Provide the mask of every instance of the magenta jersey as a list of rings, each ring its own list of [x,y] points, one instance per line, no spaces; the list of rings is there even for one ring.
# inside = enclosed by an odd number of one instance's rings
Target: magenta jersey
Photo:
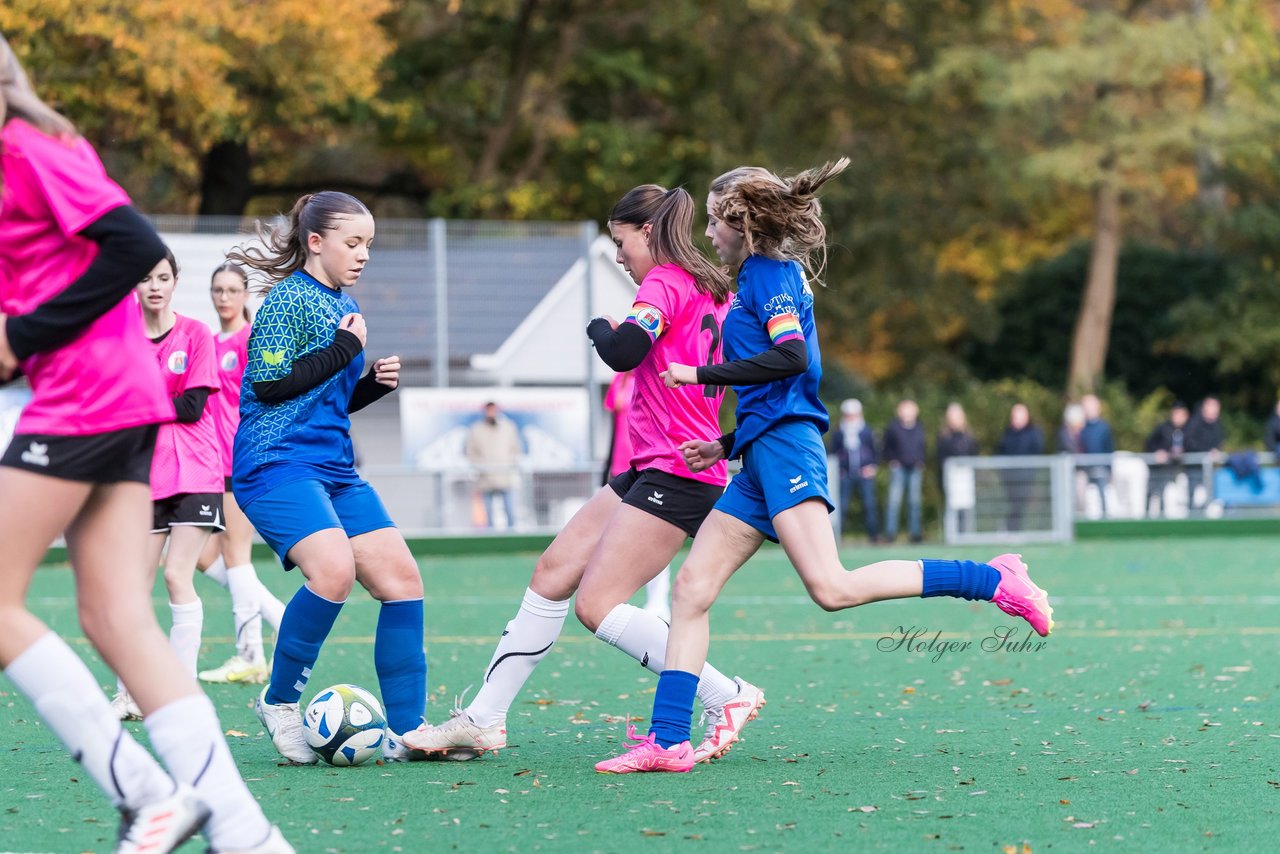
[[[631,371],[616,373],[608,389],[603,403],[604,407],[612,416],[613,435],[611,453],[608,468],[608,476],[612,477],[630,469],[634,450],[629,427],[631,403],[634,390],[634,378]]]
[[[224,467],[210,406],[218,395],[220,385],[210,330],[203,322],[177,314],[175,326],[159,343],[152,342],[154,357],[164,378],[172,415],[172,400],[191,388],[210,388],[212,392],[202,416],[193,423],[169,423],[160,427],[151,472],[152,498],[156,500],[180,494],[224,492]]]
[[[27,314],[65,289],[89,267],[98,252],[96,243],[76,234],[111,210],[131,203],[124,191],[109,178],[93,148],[82,139],[66,140],[47,136],[21,119],[13,118],[0,128],[0,169],[3,185],[0,195],[0,310],[9,315]],[[130,292],[120,303],[93,322],[79,337],[58,350],[34,354],[20,365],[32,388],[32,398],[16,425],[16,432],[57,435],[89,435],[171,420],[174,407],[165,399],[162,381],[149,354],[136,299]]]
[[[249,324],[232,334],[213,333],[214,352],[220,384],[220,392],[210,396],[205,410],[212,416],[218,442],[219,453],[223,463],[223,475],[231,478],[234,438],[240,419],[239,407],[241,391],[241,383],[247,360],[247,343],[252,330]]]
[[[720,363],[720,330],[730,302],[717,305],[711,296],[698,292],[693,276],[678,266],[666,264],[652,268],[641,283],[631,314],[625,322],[636,323],[654,339],[653,347],[635,371],[629,425],[633,451],[631,465],[638,470],[655,469],[677,476],[722,486],[728,481],[724,460],[699,473],[689,471],[678,446],[688,439],[713,440],[721,434],[718,414],[724,391],[723,387],[694,385],[668,390],[659,374],[672,362],[695,366]]]

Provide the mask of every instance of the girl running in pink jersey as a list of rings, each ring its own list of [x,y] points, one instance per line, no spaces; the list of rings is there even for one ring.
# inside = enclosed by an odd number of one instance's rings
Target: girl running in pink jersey
[[[248,304],[249,295],[247,270],[228,260],[212,272],[211,297],[220,322],[220,330],[212,337],[221,390],[206,404],[215,426],[223,467],[224,482],[223,503],[225,531],[211,536],[199,562],[206,576],[230,590],[237,651],[222,666],[198,673],[200,680],[215,683],[264,683],[270,673],[262,642],[262,622],[264,618],[278,631],[285,605],[261,584],[251,561],[252,525],[241,510],[231,490],[233,443],[239,420],[241,385],[247,359],[247,345],[252,328]]]
[[[146,341],[132,289],[165,252],[152,227],[132,208],[125,192],[108,178],[95,152],[68,121],[38,99],[4,38],[0,38],[0,336],[0,382],[25,373],[33,396],[0,463],[0,662],[7,675],[122,815],[117,852],[170,852],[202,827],[214,851],[292,852],[239,778],[213,707],[164,641],[151,606],[151,573],[144,571],[151,500],[148,484],[157,425],[175,417]],[[77,585],[79,618],[85,634],[106,663],[123,678],[145,712],[149,740],[170,770],[168,775],[117,721],[95,678],[75,653],[25,606],[26,591],[51,542],[65,533]]]
[[[194,677],[202,632],[203,608],[193,583],[196,562],[212,531],[222,530],[222,468],[212,416],[206,411],[208,399],[219,390],[210,333],[204,323],[175,313],[170,306],[178,280],[178,265],[172,253],[168,251],[136,288],[146,331],[176,418],[159,429],[151,471],[153,510],[152,534],[146,565],[153,572],[165,550],[164,575],[172,617],[169,640],[183,665]],[[142,714],[122,684],[111,704],[122,719],[141,719]]]
[[[474,700],[438,727],[424,726],[404,736],[405,743],[420,750],[466,758],[506,747],[506,713],[522,686],[559,637],[576,590],[576,614],[586,627],[657,674],[662,668],[668,625],[657,616],[625,603],[666,566],[701,523],[724,489],[727,469],[722,465],[691,473],[677,447],[685,436],[718,431],[718,411],[724,390],[711,387],[670,394],[659,374],[670,360],[718,361],[720,330],[730,295],[725,273],[707,261],[691,243],[694,202],[686,191],[645,184],[627,193],[611,211],[608,226],[617,248],[617,260],[640,286],[630,314],[621,325],[609,318],[595,318],[587,330],[602,359],[616,371],[634,370],[635,385],[628,425],[633,450],[629,468],[615,477],[578,511],[539,559],[517,615],[506,626]],[[706,666],[698,691],[708,720],[707,734],[698,749],[699,762],[727,751],[743,725],[757,713],[765,698],[757,688]]]

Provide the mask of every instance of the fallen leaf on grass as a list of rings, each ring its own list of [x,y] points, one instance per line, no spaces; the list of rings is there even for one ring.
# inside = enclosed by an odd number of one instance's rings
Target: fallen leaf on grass
[[[225,736],[230,737],[237,737],[239,738],[248,737],[248,734],[244,732],[232,729],[230,729],[225,732]]]
[[[871,813],[879,810],[878,806],[867,805],[866,806],[854,807],[848,808],[848,812],[854,812],[856,811],[866,813]]]

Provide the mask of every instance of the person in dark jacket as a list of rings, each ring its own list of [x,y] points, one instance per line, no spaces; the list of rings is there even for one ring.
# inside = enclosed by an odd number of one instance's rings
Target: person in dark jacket
[[[1206,397],[1202,402],[1198,411],[1189,421],[1186,428],[1185,449],[1187,453],[1208,453],[1215,462],[1220,459],[1224,437],[1224,430],[1220,418],[1220,401],[1214,397]],[[1191,507],[1202,507],[1208,500],[1207,491],[1199,489],[1204,482],[1204,470],[1202,466],[1192,465],[1187,469]],[[1197,491],[1203,493],[1197,498]]]
[[[945,467],[946,460],[952,457],[973,456],[980,454],[980,447],[977,440],[969,429],[965,412],[960,403],[952,402],[947,407],[944,417],[944,425],[939,431],[936,439],[937,469],[939,484],[944,500],[944,507],[947,506]],[[971,511],[966,509],[958,510],[958,522],[960,530],[968,530],[967,516]]]
[[[840,425],[833,431],[832,452],[839,464],[841,496],[840,507],[843,519],[849,516],[855,495],[862,503],[865,530],[871,542],[879,541],[879,517],[875,483],[878,461],[873,430],[866,423],[861,402],[855,398],[842,402]]]
[[[891,542],[896,538],[904,492],[907,496],[908,532],[912,543],[922,542],[922,526],[921,491],[926,452],[926,439],[923,425],[918,421],[919,407],[913,400],[905,399],[898,404],[896,416],[887,427],[884,434],[883,457],[890,470],[890,484],[885,529],[886,539]]]
[[[1280,446],[1280,402],[1278,402],[1275,408],[1265,424],[1263,441],[1266,450],[1274,454],[1277,453],[1277,447]]]
[[[1115,451],[1112,433],[1109,423],[1101,416],[1102,403],[1096,395],[1086,394],[1080,400],[1086,419],[1079,436],[1082,453],[1092,455],[1111,454]],[[1102,518],[1107,518],[1106,494],[1110,479],[1110,466],[1103,464],[1089,464],[1085,469],[1089,484],[1098,490]]]
[[[1001,456],[1021,456],[1042,455],[1045,451],[1043,434],[1038,426],[1031,422],[1029,410],[1025,404],[1016,402],[1011,409],[1009,423],[997,444],[996,453]],[[1035,495],[1038,469],[1026,468],[1000,469],[1007,502],[1006,525],[1008,531],[1020,531],[1025,513],[1031,503],[1040,504]]]
[[[1176,400],[1171,408],[1169,418],[1155,428],[1147,438],[1143,448],[1146,453],[1154,455],[1154,461],[1150,463],[1146,506],[1149,512],[1153,496],[1159,501],[1157,515],[1164,516],[1164,493],[1168,485],[1174,481],[1181,466],[1182,457],[1185,451],[1186,429],[1189,418],[1189,411],[1185,403]]]

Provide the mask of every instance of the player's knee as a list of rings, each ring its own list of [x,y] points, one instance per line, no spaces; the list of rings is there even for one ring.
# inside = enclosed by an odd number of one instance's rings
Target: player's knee
[[[194,595],[194,583],[189,573],[173,570],[166,566],[164,570],[164,579],[171,601],[185,601],[191,597],[181,595],[185,593]]]
[[[591,595],[584,596],[580,594],[575,600],[574,607],[575,615],[582,625],[593,633],[597,630],[604,617],[598,602]]]
[[[148,621],[154,624],[155,618],[149,607],[138,607],[121,597],[116,601],[104,598],[80,597],[77,604],[79,620],[86,637],[97,648],[110,643],[113,639],[147,625]]]
[[[420,571],[415,561],[409,559],[392,562],[382,569],[373,586],[371,593],[379,601],[392,601],[423,598],[424,592]]]
[[[673,585],[671,594],[673,615],[677,610],[683,613],[696,613],[708,611],[715,597],[715,590],[712,584],[700,577],[696,571],[688,571],[682,567]]]
[[[841,610],[851,605],[846,596],[833,583],[823,580],[806,583],[806,588],[812,600],[825,611],[831,612]]]
[[[356,576],[354,561],[332,560],[317,562],[307,568],[308,585],[317,595],[332,601],[345,601],[354,586]]]
[[[582,573],[560,561],[549,558],[544,554],[539,558],[529,587],[539,595],[553,601],[563,601],[573,596],[577,589]]]

